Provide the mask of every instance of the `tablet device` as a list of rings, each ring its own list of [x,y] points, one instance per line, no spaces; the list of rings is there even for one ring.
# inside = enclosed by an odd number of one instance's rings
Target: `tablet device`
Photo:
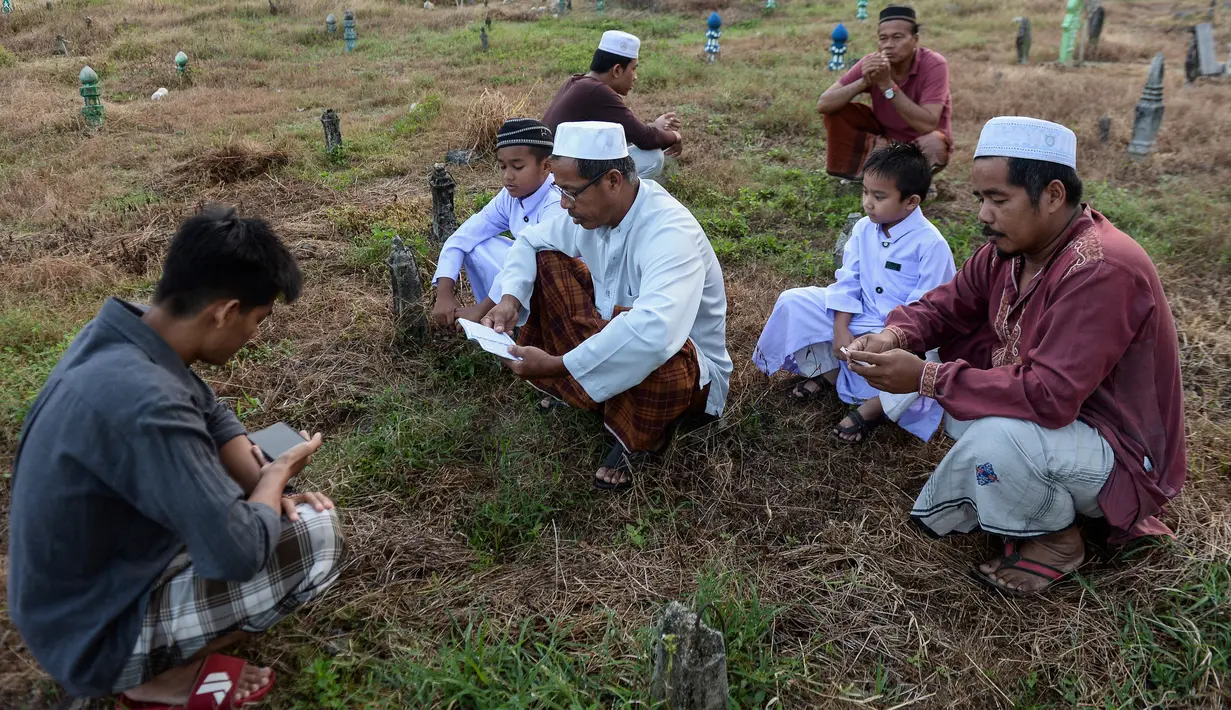
[[[305,440],[301,435],[286,423],[279,422],[269,427],[248,434],[249,439],[260,448],[267,461],[271,462],[284,453]]]

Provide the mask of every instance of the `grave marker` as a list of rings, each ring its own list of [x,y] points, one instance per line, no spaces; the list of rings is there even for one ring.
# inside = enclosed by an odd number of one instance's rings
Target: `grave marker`
[[[486,31],[486,27],[481,27],[480,34],[481,47],[481,51],[487,52],[489,47],[489,39],[488,35]]]
[[[331,35],[336,35],[337,31],[337,21],[334,14],[330,13],[325,19],[326,29],[327,33]]]
[[[720,49],[719,39],[721,35],[721,16],[715,11],[707,18],[707,30],[705,34],[706,40],[704,47],[707,62],[712,63],[719,57]]]
[[[80,87],[79,92],[85,102],[81,112],[88,126],[92,129],[98,128],[103,124],[105,117],[105,107],[101,104],[100,91],[98,85],[99,79],[95,71],[87,65],[83,68],[79,74]]]
[[[1081,24],[1081,16],[1082,0],[1068,0],[1065,17],[1062,23],[1062,38],[1059,53],[1059,63],[1068,65],[1072,60],[1079,29]]]
[[[1190,36],[1187,46],[1184,64],[1186,84],[1192,84],[1200,75],[1200,64],[1196,33],[1195,27],[1189,27]]]
[[[347,9],[344,13],[344,28],[345,50],[348,54],[355,49],[357,42],[357,35],[353,11]]]
[[[868,8],[868,0],[857,0],[857,4],[856,19],[860,22],[865,22],[869,19]]]
[[[863,215],[860,213],[849,213],[842,229],[836,238],[832,254],[835,267],[841,268],[843,261],[844,250],[852,235],[855,225],[861,220]]]
[[[56,35],[54,54],[66,56],[68,55],[68,42],[66,38],[61,35]]]
[[[1152,61],[1147,82],[1135,110],[1132,138],[1127,151],[1134,156],[1146,156],[1155,149],[1164,111],[1163,96],[1164,56],[1160,51]]]
[[[324,111],[320,119],[324,129],[326,152],[332,154],[337,150],[342,147],[342,137],[340,131],[340,120],[335,110],[331,108]]]
[[[1098,135],[1100,144],[1107,145],[1110,140],[1110,134],[1112,122],[1110,116],[1103,116],[1098,119]]]
[[[387,263],[389,271],[394,318],[395,342],[403,348],[425,341],[429,334],[428,320],[422,301],[422,286],[413,253],[405,244],[400,236],[395,235],[392,241],[392,248]]]
[[[1200,23],[1194,30],[1196,40],[1200,75],[1205,76],[1212,76],[1224,73],[1224,65],[1217,61],[1212,25],[1208,23]]]
[[[454,206],[454,193],[456,184],[447,171],[444,164],[438,163],[433,166],[429,179],[429,185],[432,196],[432,222],[430,234],[433,241],[437,243],[442,243],[457,230],[457,222]]]
[[[681,604],[673,601],[665,608],[656,641],[650,694],[656,708],[660,703],[672,710],[727,710],[729,690],[727,675],[727,658],[723,633],[711,628],[702,622],[699,614],[694,614]]]
[[[1105,11],[1101,1],[1090,14],[1088,29],[1088,36],[1089,50],[1092,56],[1096,56],[1099,43],[1105,19]]]
[[[831,72],[844,70],[846,67],[845,55],[847,51],[846,43],[849,39],[849,32],[841,22],[835,28],[831,35],[832,44],[830,50],[831,54],[831,58],[828,64],[828,68]]]
[[[183,51],[179,51],[174,57],[174,61],[176,68],[177,75],[181,77],[185,76],[187,70],[189,58]]]
[[[1019,27],[1015,42],[1019,64],[1028,64],[1032,40],[1031,24],[1027,17],[1017,17],[1014,21],[1019,23]]]

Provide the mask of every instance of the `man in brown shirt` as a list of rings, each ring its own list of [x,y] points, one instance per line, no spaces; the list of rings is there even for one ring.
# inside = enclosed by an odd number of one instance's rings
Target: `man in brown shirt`
[[[628,151],[633,159],[640,178],[652,179],[661,174],[666,155],[679,156],[682,145],[682,136],[679,132],[680,123],[673,112],[662,115],[650,124],[643,123],[627,106],[623,99],[636,83],[640,40],[629,32],[607,31],[603,35],[587,74],[571,76],[558,91],[543,117],[543,122],[554,132],[559,124],[569,122],[597,121],[621,124],[629,142]]]

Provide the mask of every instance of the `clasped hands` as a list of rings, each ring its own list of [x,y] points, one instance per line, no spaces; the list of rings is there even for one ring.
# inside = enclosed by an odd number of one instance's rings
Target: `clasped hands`
[[[541,379],[565,376],[569,373],[560,356],[554,356],[537,347],[515,345],[508,347],[508,352],[521,360],[501,359],[501,363],[522,379]],[[499,333],[511,333],[517,322],[521,306],[514,296],[507,295],[482,318],[481,323]]]
[[[863,58],[861,66],[864,82],[871,88],[877,88],[883,92],[893,86],[893,82],[890,63],[883,53],[878,51],[868,55]]]
[[[887,332],[859,336],[851,342],[846,353],[835,353],[839,359],[847,361],[851,370],[864,378],[873,387],[880,391],[895,394],[918,393],[924,368],[925,361],[913,353],[899,348],[895,336]]]

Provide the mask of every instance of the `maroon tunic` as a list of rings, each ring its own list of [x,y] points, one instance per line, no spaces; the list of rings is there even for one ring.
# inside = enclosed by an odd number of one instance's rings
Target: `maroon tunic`
[[[543,117],[543,121],[554,133],[560,123],[582,121],[601,121],[621,124],[624,128],[626,140],[633,145],[644,150],[666,149],[672,146],[676,140],[673,134],[643,122],[626,106],[622,97],[600,80],[584,75],[572,75],[559,89]]]
[[[962,421],[994,416],[1028,420],[1048,429],[1060,429],[1079,419],[1096,428],[1113,449],[1116,462],[1097,500],[1120,541],[1143,535],[1171,533],[1155,516],[1179,491],[1186,478],[1185,430],[1177,332],[1157,271],[1142,247],[1091,208],[1085,206],[1064,237],[1065,243],[1019,295],[1017,283],[1023,259],[1001,260],[990,243],[979,249],[949,283],[930,292],[916,303],[898,308],[888,316],[886,330],[895,333],[902,347],[919,353],[940,346],[943,363],[926,364],[919,392],[936,399],[950,415]]]

